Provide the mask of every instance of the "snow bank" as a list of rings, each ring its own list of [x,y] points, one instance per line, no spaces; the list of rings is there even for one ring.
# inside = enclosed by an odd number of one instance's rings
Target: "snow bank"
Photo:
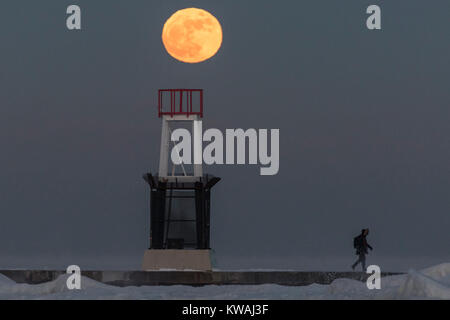
[[[450,263],[446,263],[430,268],[426,269],[421,272],[418,272],[414,270],[409,271],[406,279],[402,286],[401,285],[398,292],[400,298],[407,298],[411,297],[437,299],[450,299]]]
[[[444,263],[421,271],[411,270],[406,274],[381,278],[381,290],[368,290],[365,283],[348,279],[338,279],[329,285],[314,285],[299,287],[272,285],[234,286],[236,285],[195,287],[185,286],[155,286],[129,287],[123,288],[106,285],[85,277],[81,279],[82,290],[69,290],[66,285],[67,275],[62,276],[51,282],[35,285],[19,284],[0,274],[0,299],[450,299],[450,263]]]
[[[381,290],[368,290],[365,283],[347,279],[337,279],[329,286],[328,290],[330,294],[330,298],[347,299],[355,298],[360,299],[450,299],[450,263],[445,263],[419,271],[411,270],[405,275],[392,276],[381,278]]]

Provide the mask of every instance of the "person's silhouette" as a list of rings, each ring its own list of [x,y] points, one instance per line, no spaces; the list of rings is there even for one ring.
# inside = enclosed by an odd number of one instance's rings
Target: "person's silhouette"
[[[369,229],[362,229],[361,234],[358,236],[354,238],[354,247],[356,250],[356,255],[358,255],[358,259],[352,266],[353,271],[358,264],[359,263],[361,263],[363,272],[366,270],[366,259],[365,255],[368,254],[368,248],[373,251],[373,249],[368,243],[366,238],[369,233]]]

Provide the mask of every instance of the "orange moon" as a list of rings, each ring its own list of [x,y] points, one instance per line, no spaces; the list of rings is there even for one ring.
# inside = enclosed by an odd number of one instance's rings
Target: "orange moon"
[[[180,61],[188,63],[198,63],[206,60],[212,57],[217,53],[221,46],[223,37],[221,25],[217,19],[211,14],[205,10],[194,8],[186,8],[176,12],[168,19],[164,25],[162,33],[162,41],[168,53],[174,58]]]

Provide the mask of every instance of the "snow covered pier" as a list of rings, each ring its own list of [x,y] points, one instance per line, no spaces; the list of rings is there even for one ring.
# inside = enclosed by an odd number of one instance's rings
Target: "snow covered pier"
[[[214,271],[210,272],[192,271],[82,271],[82,275],[103,283],[122,287],[131,286],[185,285],[195,286],[214,285],[245,285],[276,284],[286,286],[306,286],[314,283],[319,284],[329,284],[337,279],[342,278],[365,281],[369,275],[361,272],[315,272],[293,271]],[[66,274],[66,271],[37,270],[0,270],[0,274],[4,275],[18,283],[37,284],[55,280],[60,275]],[[383,276],[395,275],[400,273],[382,273]]]

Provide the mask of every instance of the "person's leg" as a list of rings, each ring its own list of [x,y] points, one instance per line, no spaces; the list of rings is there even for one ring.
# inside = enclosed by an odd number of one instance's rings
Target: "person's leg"
[[[360,255],[360,259],[359,259],[361,262],[363,272],[367,271],[366,270],[366,258],[364,253]]]
[[[352,266],[353,271],[358,264],[359,263],[361,262],[360,257],[360,255],[359,255],[357,260],[356,261]]]

